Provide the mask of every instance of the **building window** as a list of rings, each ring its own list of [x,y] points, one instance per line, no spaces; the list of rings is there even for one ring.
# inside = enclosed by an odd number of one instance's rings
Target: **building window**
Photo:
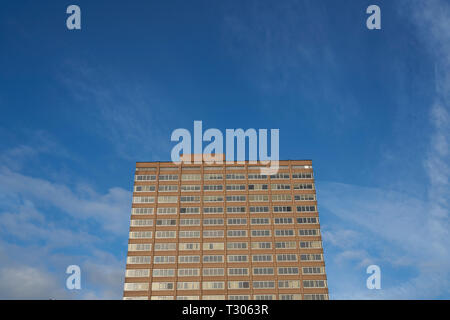
[[[295,201],[315,201],[315,195],[313,194],[301,194],[299,195],[295,195],[294,198]]]
[[[195,203],[199,203],[200,201],[200,196],[181,196],[180,198],[180,202]]]
[[[269,196],[267,195],[249,195],[249,201],[252,202],[268,202],[269,200]]]
[[[231,276],[239,276],[248,275],[249,273],[249,269],[247,268],[228,268],[228,275]]]
[[[200,269],[198,268],[180,268],[182,269],[178,269],[178,276],[180,277],[184,277],[199,276],[200,273],[199,272]]]
[[[204,174],[204,180],[223,180],[223,175],[221,174]]]
[[[222,281],[204,281],[202,284],[202,289],[205,290],[220,290],[224,289],[224,282]]]
[[[198,290],[200,287],[200,283],[198,282],[177,282],[177,290]]]
[[[290,184],[271,184],[271,189],[274,190],[290,190]]]
[[[276,229],[275,232],[275,236],[286,236],[286,237],[290,236],[294,236],[295,234],[293,229]]]
[[[200,226],[200,219],[180,219],[180,226]]]
[[[199,263],[200,261],[200,256],[196,255],[194,256],[188,255],[186,256],[178,256],[178,262],[181,263]]]
[[[148,239],[152,238],[152,231],[134,231],[129,233],[129,238],[132,239]]]
[[[199,300],[199,296],[178,296],[177,295],[176,300]]]
[[[246,242],[227,242],[227,249],[230,250],[239,250],[248,249],[248,243]]]
[[[138,185],[134,187],[134,191],[137,192],[154,192],[155,190],[155,185]]]
[[[275,179],[290,179],[290,174],[288,173],[278,173],[274,175],[269,176],[274,180]]]
[[[253,281],[253,288],[256,289],[270,289],[275,288],[275,281]]]
[[[293,218],[289,218],[284,217],[280,218],[274,218],[274,224],[293,224]]]
[[[318,224],[318,218],[316,217],[300,217],[302,218],[297,218],[297,223],[302,224]]]
[[[322,246],[321,241],[300,241],[299,243],[299,247],[302,249],[310,249],[321,248]]]
[[[156,221],[156,225],[159,226],[175,226],[176,224],[176,219],[157,219]]]
[[[204,219],[203,220],[203,225],[223,225],[224,223],[224,219],[222,218],[206,218]]]
[[[267,179],[267,175],[255,174],[250,174],[252,173],[248,174],[248,180],[263,180]]]
[[[274,275],[274,269],[270,267],[262,267],[258,268],[253,268],[253,275]]]
[[[292,207],[290,206],[274,206],[273,208],[273,212],[277,213],[280,212],[292,212]]]
[[[201,179],[201,174],[182,174],[181,180],[184,181],[200,181]]]
[[[136,175],[135,177],[135,181],[155,181],[156,179],[156,175]]]
[[[250,282],[248,281],[228,281],[228,289],[249,289],[250,287]]]
[[[203,238],[223,238],[224,236],[224,230],[203,230]]]
[[[124,291],[147,291],[149,287],[149,283],[125,283],[124,287]]]
[[[248,295],[228,295],[228,300],[250,300],[250,296]],[[229,286],[229,289],[233,289],[235,288],[230,288]]]
[[[251,245],[252,249],[271,249],[272,245],[272,243],[270,242],[252,242]]]
[[[320,230],[318,229],[299,229],[299,236],[319,236],[320,234]]]
[[[178,190],[178,185],[160,185],[158,189],[158,192],[177,192]]]
[[[152,244],[146,243],[140,243],[138,244],[129,244],[128,247],[128,251],[151,251]]]
[[[220,263],[224,262],[224,256],[222,255],[204,255],[203,258],[203,262],[206,263]]]
[[[303,287],[306,288],[326,288],[327,286],[326,280],[303,280]]]
[[[153,219],[132,219],[130,223],[130,226],[153,226]]]
[[[251,191],[257,191],[264,190],[268,190],[268,184],[249,184],[248,186],[248,190]]]
[[[159,175],[159,180],[162,181],[177,181],[178,179],[178,175],[176,174],[170,174],[166,175]]]
[[[255,262],[272,262],[273,260],[273,259],[272,255],[262,254],[258,255],[253,255],[252,257],[252,261]]]
[[[297,261],[297,255],[295,254],[277,254],[277,260],[278,262],[291,261]]]
[[[203,207],[203,213],[206,214],[219,214],[223,213],[223,207]]]
[[[152,285],[152,291],[156,291],[173,290],[174,288],[174,283],[172,282],[153,282]]]
[[[157,239],[160,238],[176,238],[176,231],[156,231],[155,236]]]
[[[203,198],[203,202],[223,202],[224,198],[223,196],[204,196]]]
[[[323,261],[323,257],[322,254],[301,254],[300,256],[300,260],[303,261]]]
[[[269,207],[267,206],[253,206],[251,207],[250,208],[250,213],[268,213],[269,211]]]
[[[126,277],[149,277],[150,273],[150,270],[148,269],[127,269],[126,272]]]
[[[132,214],[139,215],[152,215],[154,212],[154,208],[133,208],[132,210]]]
[[[299,274],[299,270],[298,267],[279,267],[278,270],[278,275],[297,275]]]
[[[246,196],[240,195],[233,195],[229,196],[226,196],[226,201],[229,202],[245,202],[246,200]]]
[[[275,295],[254,295],[254,300],[275,300]]]
[[[254,237],[266,237],[271,236],[271,230],[267,229],[262,229],[264,230],[251,230],[251,236]]]
[[[314,206],[297,206],[297,212],[314,212],[316,211],[316,207]]]
[[[278,249],[295,249],[296,247],[296,242],[294,241],[285,241],[281,242],[275,242],[275,248]]]
[[[166,264],[175,263],[175,256],[154,256],[154,264]]]
[[[224,274],[224,269],[222,268],[203,268],[203,276],[223,276]]]
[[[304,184],[296,183],[298,184],[294,184],[294,190],[314,190],[314,184],[310,183],[302,183]]]
[[[223,185],[204,185],[204,191],[222,191],[223,189]]]
[[[229,191],[245,191],[245,189],[246,189],[244,184],[230,184],[226,185],[226,190]]]
[[[173,207],[159,207],[161,208],[157,208],[157,212],[158,216],[160,214],[176,214],[177,212],[177,208]]]
[[[312,172],[296,172],[298,173],[293,173],[292,178],[295,179],[313,179],[313,175]]]
[[[280,300],[302,300],[301,298],[301,294],[280,294],[279,297]]]
[[[227,257],[227,261],[231,263],[236,262],[247,262],[248,260],[248,256],[246,255],[228,255]]]
[[[199,214],[200,212],[200,208],[198,207],[181,207],[180,210],[180,214]]]
[[[325,268],[323,267],[304,267],[302,268],[302,272],[304,275],[317,274],[324,274],[325,272]]]
[[[226,179],[229,180],[245,180],[245,174],[226,174]]]
[[[278,281],[278,288],[281,289],[291,289],[300,288],[300,281],[298,280],[280,280],[282,281]]]
[[[158,196],[158,203],[177,203],[178,201],[178,197],[176,196]]]
[[[286,201],[290,201],[292,200],[292,196],[288,194],[275,194],[277,195],[272,195],[272,201],[277,202]]]
[[[220,242],[218,243],[203,243],[203,250],[224,250],[224,243]]]
[[[194,231],[188,230],[190,231],[179,231],[179,238],[200,238],[200,231]]]
[[[155,201],[155,197],[145,196],[139,196],[137,197],[133,197],[133,203],[154,203]]]
[[[181,191],[184,192],[196,192],[201,190],[201,186],[199,185],[181,185]]]
[[[176,243],[155,243],[154,246],[154,250],[157,251],[171,251],[176,250]]]
[[[246,207],[227,207],[227,213],[245,213],[246,211]]]
[[[245,218],[228,218],[227,221],[227,225],[247,225],[247,219]]]
[[[175,269],[153,269],[152,274],[153,277],[173,277],[175,274]]]
[[[179,243],[179,250],[182,251],[190,251],[190,250],[194,251],[196,250],[200,250],[200,243]]]
[[[326,294],[304,294],[304,300],[328,300],[328,295]]]
[[[127,264],[150,264],[151,262],[151,256],[131,256],[127,257]]]

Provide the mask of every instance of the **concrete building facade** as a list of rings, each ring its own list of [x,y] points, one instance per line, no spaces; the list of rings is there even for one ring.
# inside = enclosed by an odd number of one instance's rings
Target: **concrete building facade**
[[[260,173],[261,163],[208,164],[204,163],[140,162],[136,164],[124,291],[124,299],[167,300],[275,300],[328,299],[328,290],[312,164],[311,160],[280,160],[278,174],[266,176]]]

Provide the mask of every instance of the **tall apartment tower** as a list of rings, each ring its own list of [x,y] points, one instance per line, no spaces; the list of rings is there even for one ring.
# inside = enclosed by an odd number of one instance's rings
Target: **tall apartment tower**
[[[124,299],[167,300],[273,300],[328,299],[328,292],[312,164],[311,160],[280,160],[278,173],[270,176],[261,175],[261,164],[241,163],[215,165],[162,162],[138,162],[136,166],[124,291]]]

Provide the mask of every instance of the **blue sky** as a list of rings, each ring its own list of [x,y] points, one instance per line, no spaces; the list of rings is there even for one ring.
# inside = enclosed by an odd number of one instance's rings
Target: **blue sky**
[[[450,298],[449,176],[450,98],[450,4],[444,0],[384,1],[164,1],[15,1],[2,1],[0,19],[0,298],[121,299],[131,201],[133,169],[136,161],[169,160],[173,144],[169,137],[175,128],[193,129],[193,120],[202,120],[204,128],[280,128],[280,159],[312,159],[315,172],[330,294],[333,299],[409,299]],[[83,290],[73,292],[65,289],[66,267],[71,264],[81,265]],[[82,7],[82,31],[70,31],[65,27],[66,9],[72,3]],[[372,263],[382,267],[382,290],[367,290],[365,269]],[[382,29],[371,31],[366,28],[366,8],[373,3],[381,7]]]

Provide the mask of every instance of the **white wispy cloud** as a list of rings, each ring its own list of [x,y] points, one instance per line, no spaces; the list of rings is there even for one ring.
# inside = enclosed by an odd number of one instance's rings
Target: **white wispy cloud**
[[[119,233],[122,233],[128,228],[127,221],[131,204],[131,192],[117,187],[110,188],[107,193],[101,194],[91,191],[88,193],[76,192],[67,186],[62,184],[55,183],[42,179],[23,175],[12,171],[6,168],[0,169],[0,190],[3,196],[17,196],[37,202],[52,206],[59,209],[77,219],[92,219],[100,223],[106,230]]]
[[[340,270],[329,274],[330,290],[335,298],[375,298],[374,293],[363,289],[365,285],[365,268],[371,264],[378,264],[384,270],[396,270],[400,273],[404,272],[403,267],[412,268],[416,276],[401,275],[402,282],[384,281],[384,288],[376,295],[384,299],[427,298],[447,293],[450,286],[450,238],[447,232],[436,237],[435,226],[449,223],[444,219],[429,214],[432,201],[422,201],[412,196],[387,189],[363,187],[338,183],[318,183],[318,197],[320,206],[329,215],[333,215],[338,219],[329,224],[323,224],[323,234],[325,245],[330,250],[325,252],[329,268]],[[348,277],[353,278],[355,285],[349,297]],[[345,269],[339,266],[345,264]],[[407,286],[410,290],[404,290]]]
[[[99,192],[91,185],[85,183],[69,185],[60,181],[53,181],[24,174],[18,171],[48,153],[62,161],[67,161],[66,153],[51,150],[58,147],[53,138],[43,132],[42,137],[3,151],[0,156],[0,299],[120,299],[123,285],[127,234],[131,201],[131,192],[119,187],[113,187],[105,192]],[[66,268],[72,264],[80,265],[82,273],[82,290],[69,291],[65,288]],[[112,243],[114,248],[123,249],[110,252]]]
[[[53,250],[47,246],[38,244],[30,245],[17,245],[0,241],[0,299],[109,299],[121,299],[124,276],[125,261],[104,250],[99,250],[93,246],[89,248],[83,248],[82,252],[78,253],[65,252],[65,250]],[[69,265],[79,265],[81,272],[81,290],[66,290],[66,280],[68,276],[65,271]]]
[[[147,160],[160,159],[167,159],[170,152],[170,134],[175,124],[168,109],[175,111],[175,107],[171,105],[167,98],[161,99],[162,94],[157,90],[157,86],[128,79],[124,79],[122,75],[116,76],[111,70],[107,70],[82,62],[73,62],[62,64],[60,75],[55,76],[68,92],[68,101],[72,101],[72,112],[83,112],[87,114],[84,120],[87,125],[81,124],[81,129],[91,131],[111,144],[119,156],[125,159],[133,161],[137,159]]]
[[[408,17],[415,27],[417,36],[430,55],[430,60],[435,63],[435,85],[434,100],[430,106],[423,106],[428,112],[426,120],[431,124],[432,131],[426,133],[429,140],[427,152],[416,154],[421,159],[429,181],[416,181],[416,185],[421,185],[421,197],[414,191],[407,194],[408,186],[405,181],[390,181],[393,177],[384,177],[389,181],[384,188],[358,186],[340,183],[320,183],[318,189],[319,203],[326,213],[334,217],[329,224],[323,224],[325,246],[328,250],[328,265],[331,297],[346,299],[411,299],[448,298],[450,285],[449,189],[450,137],[450,5],[447,1],[434,0],[407,2],[407,11],[403,5],[399,10]],[[382,281],[382,290],[366,290],[364,268],[371,263],[379,264],[386,277]],[[390,190],[389,185],[394,185],[404,192]]]

